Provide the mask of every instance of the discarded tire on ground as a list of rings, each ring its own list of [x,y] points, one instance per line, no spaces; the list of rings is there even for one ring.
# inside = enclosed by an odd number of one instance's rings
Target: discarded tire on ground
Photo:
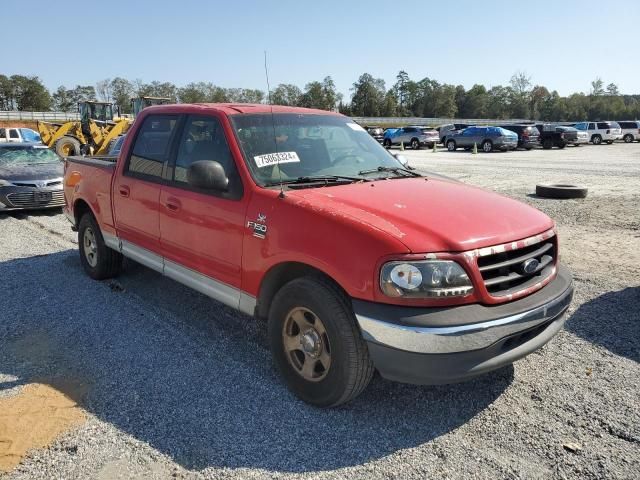
[[[548,198],[566,199],[577,198],[584,198],[587,196],[588,188],[579,187],[574,185],[558,184],[552,184],[550,185],[536,185],[536,195],[541,197]]]

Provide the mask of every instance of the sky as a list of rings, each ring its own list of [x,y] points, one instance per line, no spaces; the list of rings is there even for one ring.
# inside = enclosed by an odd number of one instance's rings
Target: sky
[[[369,1],[170,0],[51,1],[25,0],[3,2],[0,42],[3,47],[0,74],[37,75],[52,92],[59,86],[94,85],[97,81],[118,76],[133,79],[168,81],[181,86],[193,81],[207,81],[223,87],[256,88],[266,91],[263,51],[267,50],[271,88],[280,83],[293,83],[303,88],[306,83],[330,75],[348,101],[353,83],[365,71],[393,86],[398,71],[405,70],[414,81],[425,77],[468,88],[476,84],[505,85],[516,71],[525,71],[535,83],[564,94],[589,91],[591,81],[598,77],[617,84],[622,94],[640,94],[640,60],[637,30],[640,26],[640,0],[618,0],[613,3],[589,0],[481,1]]]

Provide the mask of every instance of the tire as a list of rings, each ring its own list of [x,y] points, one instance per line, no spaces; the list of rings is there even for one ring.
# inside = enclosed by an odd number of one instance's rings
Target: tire
[[[392,143],[391,142],[389,139],[385,139],[383,142],[383,146],[388,149],[391,148]]]
[[[79,223],[78,232],[78,239],[80,259],[83,269],[92,279],[101,280],[116,277],[121,271],[123,257],[120,253],[106,246],[99,227],[95,219],[91,213],[86,213],[82,217]]]
[[[613,140],[609,140],[605,142],[609,145],[610,145],[614,143],[614,142]]]
[[[362,338],[349,300],[335,284],[321,277],[301,277],[288,283],[278,291],[270,308],[268,322],[268,336],[274,363],[290,390],[304,401],[319,407],[333,407],[348,402],[356,397],[367,387],[374,373],[374,368],[369,356],[366,344]],[[305,350],[311,344],[315,345],[311,351],[319,356],[314,357]],[[303,337],[318,340],[304,344]],[[329,358],[328,368],[323,368],[327,353]],[[304,370],[308,362],[312,366],[314,370]],[[305,371],[315,378],[305,378]],[[300,335],[305,327],[308,334]],[[299,323],[303,323],[304,327],[298,327]],[[293,318],[302,318],[302,322]],[[292,338],[286,343],[285,338]]]
[[[529,146],[528,146],[524,148],[526,149],[524,150],[529,151],[533,149],[533,147]]]
[[[481,147],[484,153],[490,153],[493,149],[493,145],[491,141],[487,140],[486,140],[482,142]]]
[[[600,145],[602,142],[602,137],[599,135],[593,135],[591,139],[591,142],[595,145]]]
[[[633,135],[629,134],[626,134],[623,138],[624,142],[627,143],[631,143],[635,140],[634,139]]]
[[[63,157],[74,156],[81,155],[81,145],[79,141],[75,138],[70,136],[64,136],[57,140],[54,148],[57,154]]]
[[[419,150],[420,148],[420,144],[419,140],[414,138],[414,139],[411,140],[410,144],[412,149],[415,150]]]
[[[575,146],[573,147],[579,147],[582,145],[577,143],[573,145]]]
[[[448,140],[446,144],[447,148],[448,151],[452,152],[456,150],[456,142],[453,140]]]
[[[585,198],[588,192],[587,188],[580,187],[573,185],[564,185],[560,184],[546,185],[536,185],[536,195],[540,197],[547,198],[564,199]]]
[[[542,145],[544,150],[545,149],[552,149],[553,147],[553,140],[549,138],[545,139],[544,138]]]
[[[560,149],[564,149],[565,148],[567,144],[565,143],[560,143],[562,144],[558,144],[558,148]]]

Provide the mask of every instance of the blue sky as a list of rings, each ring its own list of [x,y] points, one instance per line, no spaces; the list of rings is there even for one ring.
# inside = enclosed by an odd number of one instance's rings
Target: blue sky
[[[66,0],[62,2],[34,0],[3,2],[0,40],[3,50],[0,73],[38,75],[52,91],[59,85],[95,84],[98,80],[120,76],[132,79],[169,81],[181,86],[191,81],[210,81],[220,86],[266,89],[263,65],[263,51],[268,50],[271,85],[290,82],[302,87],[308,82],[331,74],[339,90],[347,97],[352,84],[363,71],[384,79],[388,87],[394,83],[397,72],[404,68],[415,81],[427,77],[468,88],[477,82],[489,86],[507,83],[515,70],[527,71],[534,84],[542,84],[564,95],[576,91],[587,92],[595,76],[618,85],[622,93],[640,93],[640,46],[637,31],[640,26],[640,4],[639,0],[595,1],[471,1],[463,0],[431,2],[416,0],[410,2],[329,0],[301,1],[112,0],[105,2]]]

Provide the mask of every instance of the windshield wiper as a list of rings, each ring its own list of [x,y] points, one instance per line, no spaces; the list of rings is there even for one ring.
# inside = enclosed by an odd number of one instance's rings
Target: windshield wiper
[[[422,177],[422,175],[414,171],[409,170],[405,168],[399,167],[390,167],[380,166],[375,169],[365,170],[358,172],[359,175],[365,175],[373,173],[384,172],[389,172],[404,176],[415,177]]]
[[[295,179],[283,179],[282,182],[277,181],[267,184],[267,186],[274,186],[282,184],[288,185],[295,184],[301,184],[322,183],[326,184],[333,183],[349,183],[363,181],[367,181],[366,179],[359,177],[339,175],[323,175],[319,176],[302,176]]]

